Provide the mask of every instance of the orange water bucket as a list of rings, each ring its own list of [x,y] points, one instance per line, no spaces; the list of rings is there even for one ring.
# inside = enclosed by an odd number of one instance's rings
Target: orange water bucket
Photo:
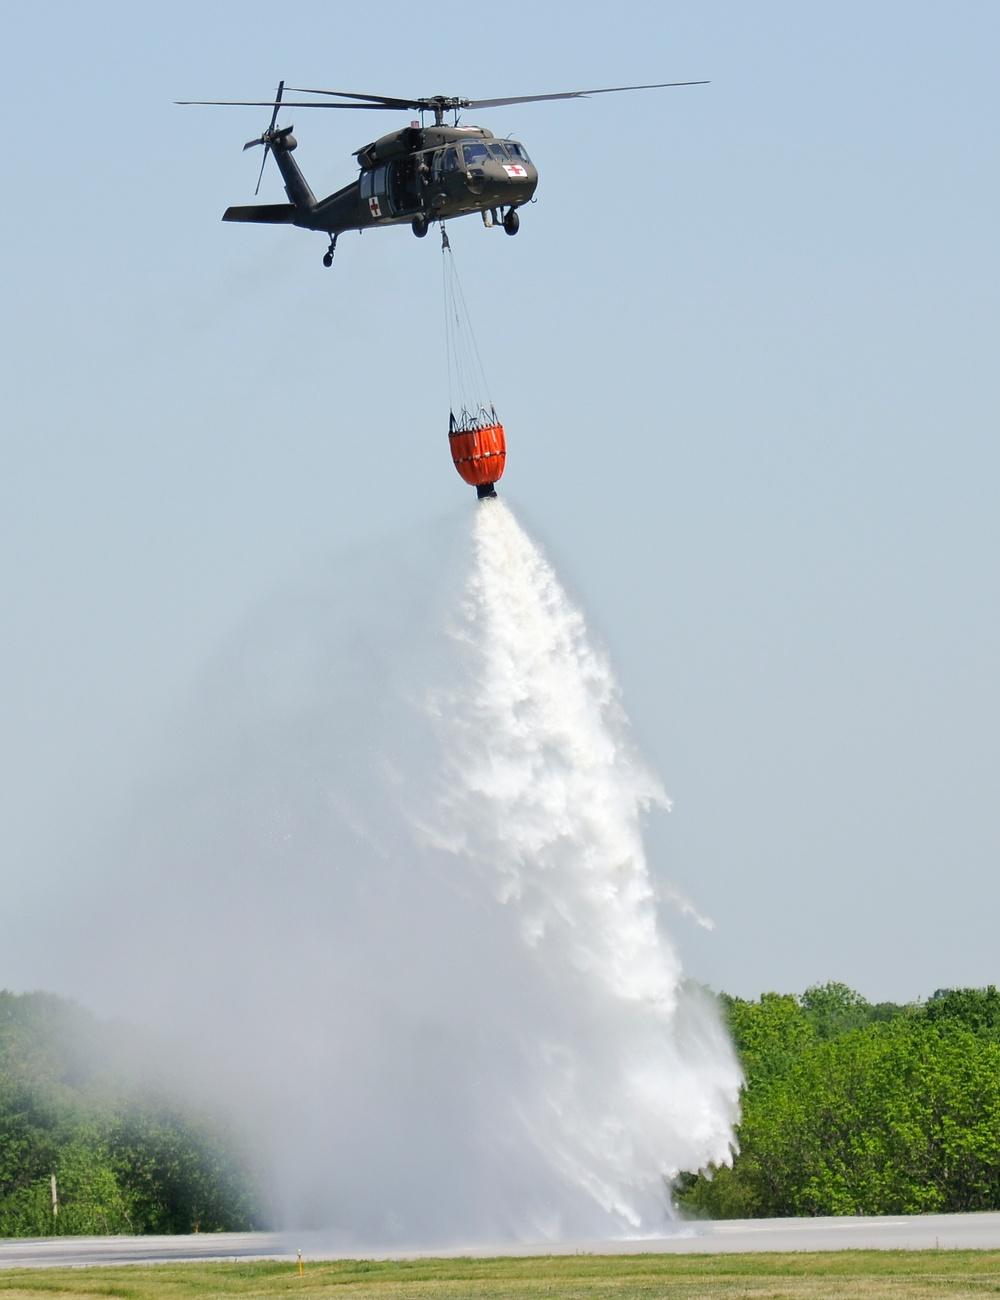
[[[478,488],[488,487],[498,481],[504,472],[506,451],[506,444],[503,426],[499,422],[483,426],[452,430],[449,435],[452,458],[458,472],[465,482]]]

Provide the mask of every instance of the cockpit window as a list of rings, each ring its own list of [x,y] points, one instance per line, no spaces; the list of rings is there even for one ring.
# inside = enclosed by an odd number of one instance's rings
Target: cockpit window
[[[509,140],[505,143],[512,158],[516,161],[526,164],[530,162],[529,157],[524,147],[518,142]]]
[[[485,144],[478,142],[473,143],[467,143],[462,146],[464,154],[466,166],[481,165],[487,162],[489,157]]]
[[[445,151],[443,163],[443,171],[449,171],[457,170],[459,165],[457,149],[454,147],[450,147]]]
[[[502,142],[498,141],[489,142],[488,148],[490,154],[494,160],[503,163],[508,161],[508,154]]]

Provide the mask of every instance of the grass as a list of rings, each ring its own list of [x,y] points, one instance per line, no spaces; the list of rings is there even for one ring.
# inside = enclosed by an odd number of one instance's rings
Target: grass
[[[544,1296],[578,1300],[643,1300],[647,1297],[677,1297],[692,1300],[745,1297],[757,1300],[791,1297],[819,1300],[835,1297],[890,1297],[894,1300],[921,1300],[925,1297],[1000,1295],[1000,1251],[851,1252],[721,1255],[548,1256],[526,1259],[307,1262],[302,1278],[295,1263],[265,1261],[0,1271],[0,1300],[58,1300],[82,1297],[116,1300],[218,1300],[229,1298],[335,1297],[339,1300],[448,1300],[470,1297],[485,1300],[538,1300]]]

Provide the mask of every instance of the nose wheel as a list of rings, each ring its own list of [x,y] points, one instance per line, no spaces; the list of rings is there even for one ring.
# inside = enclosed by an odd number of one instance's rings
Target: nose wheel
[[[323,265],[327,268],[331,268],[334,258],[337,240],[337,236],[333,235],[329,247],[323,258]]]

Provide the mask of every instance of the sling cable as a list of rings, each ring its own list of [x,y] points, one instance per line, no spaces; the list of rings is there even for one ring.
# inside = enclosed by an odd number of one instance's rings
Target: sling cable
[[[505,434],[490,397],[483,368],[458,278],[446,229],[442,222],[442,241],[450,413],[449,436],[452,459],[459,474],[466,483],[477,488],[478,498],[496,497],[495,484],[503,474],[506,454]]]

